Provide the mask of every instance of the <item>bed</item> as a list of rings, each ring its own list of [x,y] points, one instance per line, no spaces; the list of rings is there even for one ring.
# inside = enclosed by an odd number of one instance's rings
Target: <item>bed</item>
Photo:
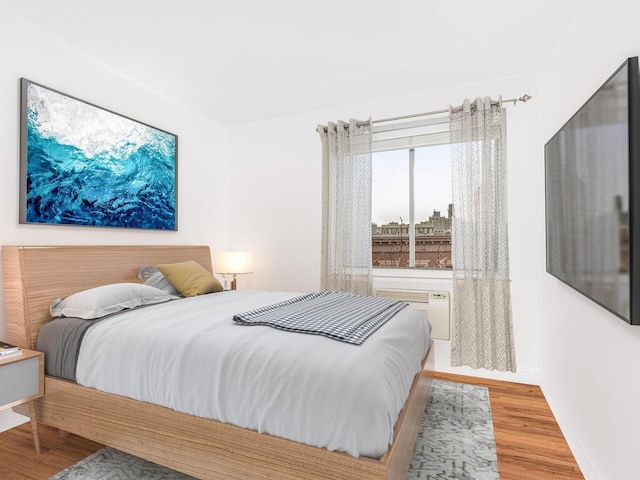
[[[398,417],[391,447],[378,458],[358,457],[309,445],[225,423],[181,413],[171,409],[81,386],[72,382],[49,376],[45,380],[45,396],[37,403],[38,421],[124,451],[200,478],[225,479],[401,479],[405,478],[430,386],[430,373],[433,369],[433,346],[423,360],[424,371],[415,376],[408,398]],[[93,287],[118,282],[135,282],[139,266],[194,260],[212,272],[209,247],[203,246],[122,246],[34,247],[3,246],[2,250],[5,304],[8,341],[27,348],[33,348],[40,328],[50,320],[49,307],[52,299]]]

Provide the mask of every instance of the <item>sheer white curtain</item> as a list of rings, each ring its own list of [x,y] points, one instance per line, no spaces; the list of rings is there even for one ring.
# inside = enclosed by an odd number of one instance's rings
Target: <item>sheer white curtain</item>
[[[352,120],[348,123],[341,121],[318,127],[322,145],[323,197],[321,289],[326,290],[346,291],[364,295],[372,295],[371,211],[372,157],[371,151],[372,133],[370,120],[366,122]]]
[[[452,245],[454,289],[451,358],[451,365],[505,371],[516,371],[516,365],[511,312],[507,218],[507,188],[505,147],[506,141],[506,118],[501,104],[486,97],[472,102],[465,100],[462,109],[452,109],[450,120],[452,151],[453,203],[454,207]]]

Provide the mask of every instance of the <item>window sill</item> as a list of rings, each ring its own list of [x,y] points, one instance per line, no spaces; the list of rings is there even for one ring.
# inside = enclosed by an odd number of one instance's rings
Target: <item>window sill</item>
[[[373,268],[373,278],[405,278],[428,279],[453,279],[453,274],[452,270],[436,269],[429,269],[395,268]]]

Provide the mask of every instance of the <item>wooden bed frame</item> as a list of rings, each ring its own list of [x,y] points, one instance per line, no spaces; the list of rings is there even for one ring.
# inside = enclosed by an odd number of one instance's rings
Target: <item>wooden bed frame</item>
[[[342,452],[333,452],[212,420],[200,418],[162,407],[102,392],[53,377],[45,377],[45,396],[37,402],[38,422],[58,428],[203,479],[244,480],[248,478],[261,479],[327,479],[340,480],[405,479],[430,388],[434,349],[432,341],[424,361],[426,369],[415,377],[409,397],[399,416],[391,448],[380,459],[356,458]],[[136,273],[140,266],[195,260],[212,272],[209,246],[71,246],[55,247],[3,246],[2,251],[7,340],[24,348],[34,348],[40,327],[49,320],[49,305],[53,299],[85,289],[116,282],[137,282]]]

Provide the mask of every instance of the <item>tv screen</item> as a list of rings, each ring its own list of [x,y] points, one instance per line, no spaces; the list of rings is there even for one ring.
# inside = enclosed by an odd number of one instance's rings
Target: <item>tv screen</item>
[[[546,263],[548,272],[629,323],[640,324],[639,304],[635,306],[632,291],[635,256],[633,246],[634,215],[640,214],[640,209],[634,207],[634,185],[640,186],[634,179],[638,162],[638,89],[638,58],[634,57],[627,60],[557,133],[545,144],[546,246]],[[640,273],[637,267],[634,274]]]

